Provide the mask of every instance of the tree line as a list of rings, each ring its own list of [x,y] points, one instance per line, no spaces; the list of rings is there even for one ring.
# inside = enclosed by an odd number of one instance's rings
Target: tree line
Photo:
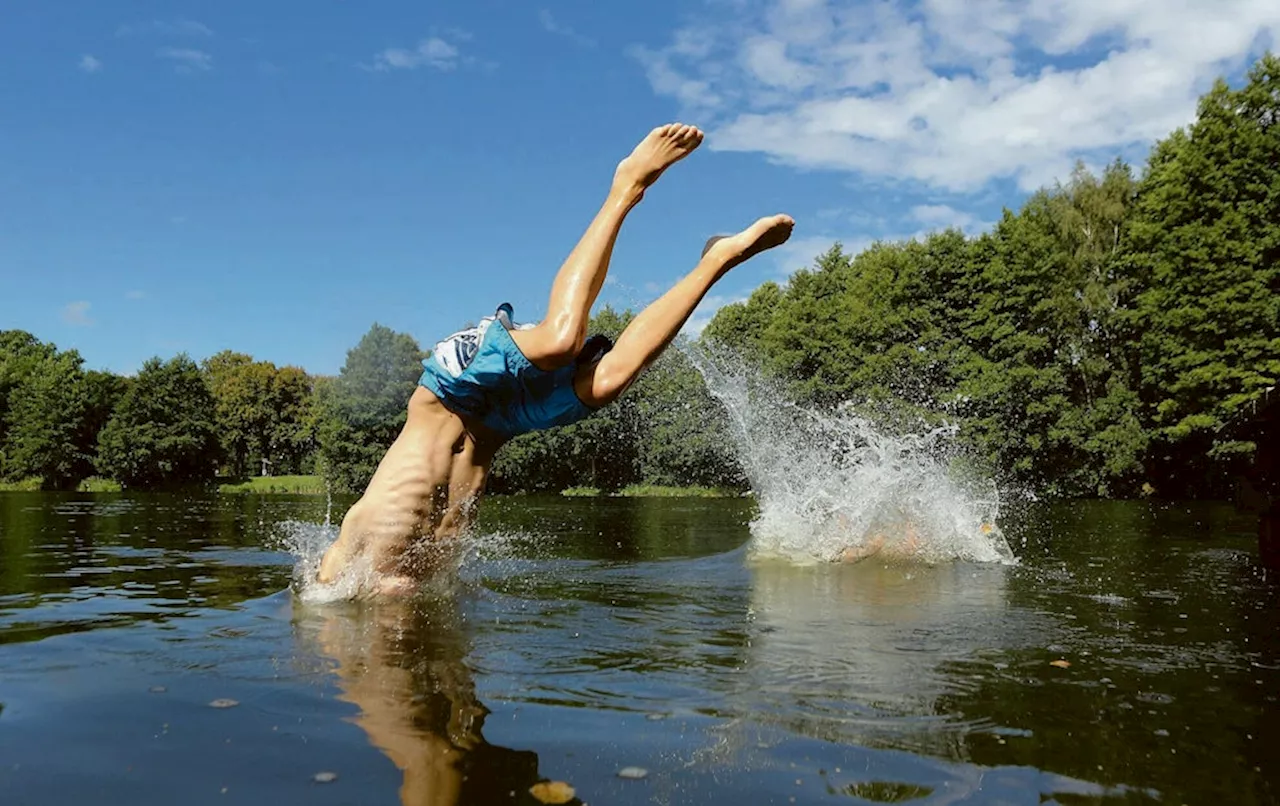
[[[244,475],[265,459],[281,472],[301,472],[313,467],[317,411],[314,399],[315,380],[297,367],[280,367],[228,350],[197,364],[184,354],[167,360],[150,358],[133,377],[86,369],[78,350],[61,350],[21,330],[0,331],[0,480],[36,479],[45,489],[70,489],[89,477],[103,477],[135,489],[166,488],[211,481],[219,471],[232,476]]]
[[[74,489],[87,478],[108,479],[130,489],[167,489],[205,484],[221,477],[320,473],[334,492],[360,492],[405,421],[406,407],[427,356],[414,338],[376,323],[349,352],[338,376],[319,376],[228,350],[197,363],[185,354],[166,360],[151,358],[132,377],[86,369],[80,353],[44,343],[25,331],[0,331],[0,481],[30,480],[46,489]],[[676,351],[656,364],[623,401],[576,425],[514,439],[495,462],[492,487],[499,492],[554,491],[583,484],[613,489],[633,483],[731,485],[740,482],[727,441],[707,427],[707,413],[716,407],[695,369]],[[593,330],[617,336],[631,316],[606,307],[593,318]]]
[[[1056,496],[1219,495],[1257,448],[1242,425],[1252,405],[1280,374],[1280,58],[1259,59],[1239,90],[1220,81],[1200,100],[1196,122],[1156,144],[1141,175],[1118,159],[1096,174],[1080,166],[1067,182],[1041,190],[975,238],[953,229],[848,255],[838,243],[783,284],[765,283],[746,301],[722,308],[698,339],[704,348],[734,353],[783,385],[797,401],[819,408],[850,402],[889,422],[953,421],[970,454],[1005,482]],[[84,368],[82,358],[21,331],[0,331],[0,480],[37,478],[48,488],[69,488],[94,475],[140,490],[201,483],[221,475],[320,473],[334,491],[359,492],[400,428],[425,355],[415,338],[375,324],[351,350],[337,376],[317,376],[226,350],[198,364],[187,356],[150,360],[131,378]],[[722,410],[683,351],[672,348],[614,405],[575,425],[515,438],[496,458],[490,487],[496,492],[557,491],[574,485],[614,490],[633,484],[745,487]],[[632,314],[605,307],[592,319],[592,331],[617,336]]]

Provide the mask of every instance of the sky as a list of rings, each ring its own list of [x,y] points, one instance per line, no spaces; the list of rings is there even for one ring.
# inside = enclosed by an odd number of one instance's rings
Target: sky
[[[1255,58],[1280,40],[1280,2],[1261,0],[623,0],[258,1],[13,0],[0,13],[0,329],[18,328],[82,354],[87,367],[131,374],[149,357],[186,353],[198,360],[226,348],[329,375],[374,322],[411,334],[425,347],[509,300],[520,322],[542,317],[553,275],[605,196],[614,166],[648,130],[669,120],[693,123],[708,133],[702,149],[667,172],[625,224],[599,304],[639,308],[692,268],[708,235],[739,230],[760,216],[786,211],[798,220],[791,243],[734,270],[716,286],[687,326],[695,333],[722,304],[743,299],[766,280],[781,281],[838,241],[855,253],[878,239],[908,238],[952,225],[978,234],[1037,188],[1066,179],[1077,159],[1098,167],[1119,156],[1140,166],[1154,141],[1194,119],[1196,100],[1219,75],[1237,82]]]

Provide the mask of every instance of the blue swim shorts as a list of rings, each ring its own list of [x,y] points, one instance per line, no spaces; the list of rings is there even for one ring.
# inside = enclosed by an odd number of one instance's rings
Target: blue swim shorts
[[[494,316],[484,318],[478,326],[461,331],[438,343],[430,356],[423,361],[424,370],[419,383],[435,394],[447,408],[462,416],[476,420],[492,431],[507,438],[531,431],[546,429],[579,421],[596,411],[580,400],[573,387],[574,374],[581,364],[595,360],[612,346],[604,337],[593,337],[579,359],[564,367],[549,371],[540,369],[527,359],[511,337],[511,305],[504,303]]]

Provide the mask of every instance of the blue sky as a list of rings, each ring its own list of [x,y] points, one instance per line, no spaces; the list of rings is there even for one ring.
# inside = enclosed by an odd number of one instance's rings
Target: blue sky
[[[653,125],[683,119],[709,131],[705,147],[667,173],[625,226],[602,303],[642,306],[689,268],[708,234],[738,229],[761,215],[787,211],[799,220],[792,244],[726,277],[691,324],[695,329],[720,305],[805,264],[836,239],[857,249],[878,237],[905,237],[952,224],[976,233],[1033,188],[1064,175],[1077,157],[1097,165],[1119,155],[1140,161],[1153,139],[1192,119],[1195,98],[1217,74],[1237,75],[1280,31],[1280,3],[1245,0],[1164,5],[1093,0],[889,0],[708,0],[704,2],[356,2],[333,0],[201,3],[34,1],[7,4],[0,30],[0,165],[0,328],[20,328],[83,354],[89,367],[132,373],[147,357],[187,352],[198,360],[224,348],[331,374],[374,320],[414,335],[424,346],[510,300],[522,321],[541,316],[552,276],[602,199],[615,164]]]

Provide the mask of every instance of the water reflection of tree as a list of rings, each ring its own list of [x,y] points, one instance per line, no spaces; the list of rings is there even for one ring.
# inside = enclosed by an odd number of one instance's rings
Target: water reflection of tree
[[[476,695],[474,681],[466,660],[471,643],[458,602],[451,594],[424,596],[411,601],[343,604],[309,608],[299,613],[298,629],[334,662],[342,699],[361,708],[354,721],[367,733],[370,741],[402,771],[401,802],[407,806],[504,803],[519,804],[537,803],[528,791],[539,779],[537,754],[491,745],[482,736],[483,721],[489,712]]]
[[[1050,770],[1059,774],[1155,790],[1169,803],[1274,803],[1280,784],[1273,763],[1280,725],[1273,717],[1278,659],[1274,639],[1280,624],[1280,589],[1259,575],[1247,550],[1251,539],[1248,520],[1223,504],[1102,502],[1039,507],[1027,514],[1022,527],[1036,536],[1032,551],[1052,557],[1012,576],[1007,601],[1020,620],[1032,613],[1051,614],[1052,624],[1020,640],[1016,635],[1005,641],[999,667],[958,658],[947,664],[947,673],[972,682],[945,694],[938,704],[944,710],[976,715],[1019,736],[1009,741],[994,733],[974,733],[967,741],[971,760],[984,764],[1004,763]],[[1070,659],[1067,670],[1048,665],[1057,658]]]
[[[42,610],[38,620],[15,629],[0,629],[0,642],[35,640],[87,627],[162,619],[196,606],[217,608],[232,606],[287,585],[289,568],[252,551],[273,544],[278,522],[287,517],[318,519],[324,515],[323,499],[172,494],[0,493],[0,597],[8,597],[4,611],[32,609],[70,597],[89,586],[95,592],[87,607]]]
[[[865,746],[905,749],[954,760],[965,758],[963,725],[937,707],[938,699],[957,685],[941,668],[949,658],[970,656],[999,644],[1005,605],[1006,568],[963,564],[896,566],[870,562],[849,566],[800,567],[778,563],[760,563],[753,568],[751,602],[754,626],[743,685],[737,696],[745,699],[739,708],[804,736]]]

